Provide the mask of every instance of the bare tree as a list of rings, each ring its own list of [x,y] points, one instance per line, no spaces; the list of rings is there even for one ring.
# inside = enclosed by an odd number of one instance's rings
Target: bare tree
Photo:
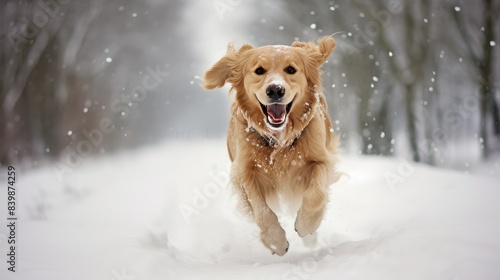
[[[493,136],[500,136],[500,113],[498,101],[495,99],[494,70],[494,58],[495,35],[497,31],[498,21],[497,13],[499,5],[490,0],[483,0],[481,11],[473,11],[471,6],[464,10],[456,3],[452,3],[447,7],[451,14],[460,37],[449,40],[455,44],[451,49],[455,55],[460,57],[464,56],[470,65],[472,80],[477,86],[479,90],[479,112],[480,122],[479,131],[480,139],[479,143],[482,147],[482,155],[486,158],[491,154],[496,140]],[[483,20],[475,23],[472,18]],[[477,14],[483,14],[478,18]],[[464,45],[465,49],[459,47]]]
[[[45,12],[36,1],[7,1],[2,9],[4,24],[2,24],[3,29],[1,59],[3,67],[0,69],[3,81],[0,96],[2,105],[0,109],[2,127],[1,128],[2,141],[0,149],[0,164],[11,162],[20,157],[20,154],[28,154],[32,152],[25,149],[33,148],[21,134],[32,134],[34,125],[29,115],[30,109],[29,100],[23,100],[23,94],[30,82],[33,72],[43,55],[48,49],[62,25],[63,19],[57,13]]]

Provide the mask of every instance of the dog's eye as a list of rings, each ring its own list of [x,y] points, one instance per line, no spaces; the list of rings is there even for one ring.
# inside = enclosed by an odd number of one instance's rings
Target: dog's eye
[[[285,70],[286,73],[290,74],[294,74],[296,73],[296,69],[294,67],[290,66],[288,66]]]
[[[260,67],[258,67],[255,71],[255,72],[257,75],[261,75],[265,73],[266,71],[264,68]]]

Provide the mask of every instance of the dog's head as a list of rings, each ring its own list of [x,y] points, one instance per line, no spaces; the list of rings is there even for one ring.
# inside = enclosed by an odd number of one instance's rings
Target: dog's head
[[[320,67],[324,64],[335,46],[335,41],[330,37],[323,37],[315,44],[311,42],[295,42],[290,46],[274,45],[255,48],[249,45],[243,45],[237,52],[230,43],[225,56],[221,59],[206,72],[204,78],[204,86],[207,90],[221,87],[226,83],[232,84],[232,89],[235,93],[235,100],[250,124],[262,134],[272,135],[285,130],[302,130],[312,117],[312,112],[319,102],[319,96],[322,92]]]

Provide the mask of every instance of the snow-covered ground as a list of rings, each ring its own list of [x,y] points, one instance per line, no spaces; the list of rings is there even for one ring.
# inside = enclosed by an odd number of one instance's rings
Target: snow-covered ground
[[[60,181],[51,166],[27,172],[19,171],[18,180],[17,273],[7,272],[7,263],[2,261],[0,279],[90,279],[94,280],[215,279],[278,279],[282,280],[325,279],[500,279],[500,185],[498,176],[466,174],[418,165],[401,160],[376,157],[342,157],[340,169],[346,175],[331,188],[329,209],[316,238],[316,246],[310,238],[304,242],[293,230],[293,217],[280,217],[291,245],[285,257],[274,256],[259,243],[257,227],[240,216],[234,208],[235,202],[228,185],[228,158],[223,140],[198,142],[170,143],[109,157],[85,160],[83,166],[74,170]],[[7,226],[0,226],[0,251],[5,261],[7,252]],[[6,221],[6,188],[3,182],[0,188],[0,219]],[[498,166],[491,164],[489,174],[498,174]]]

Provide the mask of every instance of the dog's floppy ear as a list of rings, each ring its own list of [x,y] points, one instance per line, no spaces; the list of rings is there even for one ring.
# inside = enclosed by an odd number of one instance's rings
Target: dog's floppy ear
[[[241,53],[248,50],[254,48],[250,45],[246,44],[242,46],[238,52],[236,52],[232,43],[228,44],[226,55],[213,65],[209,70],[205,72],[204,77],[204,82],[203,87],[208,90],[222,87],[226,82],[230,81],[235,74],[234,72],[235,68],[238,64],[239,57]]]
[[[317,45],[312,42],[294,42],[291,47],[297,47],[305,49],[306,51],[318,64],[320,66],[325,63],[328,58],[332,52],[336,45],[334,39],[330,36],[326,36],[319,39]]]

